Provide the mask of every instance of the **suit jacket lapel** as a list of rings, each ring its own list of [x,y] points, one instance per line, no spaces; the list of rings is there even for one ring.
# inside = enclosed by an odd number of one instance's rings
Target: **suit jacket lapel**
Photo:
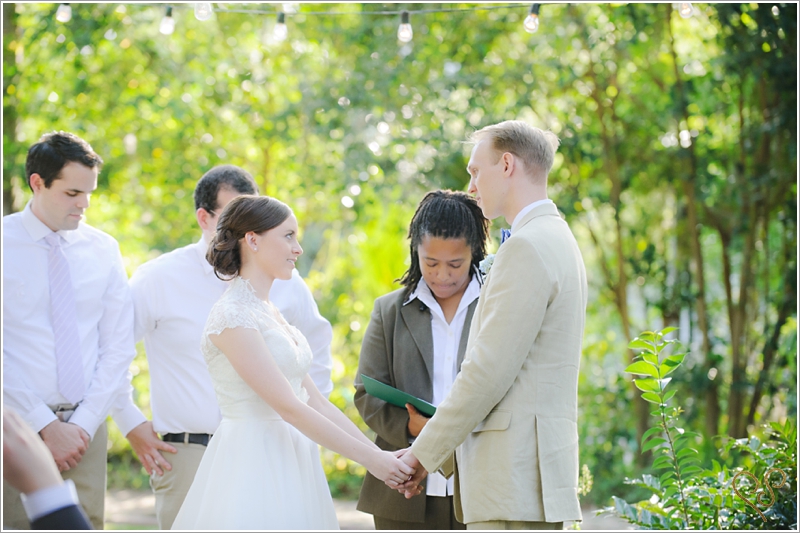
[[[401,307],[401,314],[406,325],[424,361],[431,384],[433,379],[433,344],[430,312],[426,307],[425,311],[421,311],[418,302],[412,302]]]
[[[457,369],[459,372],[464,357],[471,327],[473,316],[479,300],[475,299],[468,307],[457,354]]]

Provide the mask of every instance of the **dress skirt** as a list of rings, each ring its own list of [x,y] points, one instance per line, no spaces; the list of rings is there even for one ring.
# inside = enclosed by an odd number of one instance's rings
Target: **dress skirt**
[[[328,485],[320,461],[319,446],[281,418],[224,418],[210,441],[191,487],[171,529],[184,530],[320,530],[339,529],[338,523]]]

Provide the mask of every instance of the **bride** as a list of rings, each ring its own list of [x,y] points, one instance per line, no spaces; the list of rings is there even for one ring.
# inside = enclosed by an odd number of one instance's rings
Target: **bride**
[[[297,237],[298,223],[290,208],[276,199],[260,196],[242,196],[231,201],[220,216],[215,236],[206,254],[218,277],[233,278],[230,286],[209,314],[201,345],[224,418],[210,442],[191,487],[173,525],[173,529],[339,529],[333,504],[319,458],[317,443],[365,466],[372,475],[396,487],[414,472],[390,452],[381,451],[342,412],[321,395],[307,374],[313,356],[303,334],[287,323],[268,297],[274,279],[289,279],[301,250]]]

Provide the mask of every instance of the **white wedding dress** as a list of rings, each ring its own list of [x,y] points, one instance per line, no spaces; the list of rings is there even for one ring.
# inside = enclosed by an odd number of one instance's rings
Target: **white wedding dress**
[[[208,334],[218,334],[228,328],[252,328],[260,332],[278,366],[291,385],[293,392],[305,403],[309,395],[300,384],[312,364],[312,353],[304,336],[284,320],[275,306],[258,299],[249,282],[237,277],[211,311],[204,330],[201,347],[211,375],[223,417],[219,427],[210,441],[192,485],[171,529],[279,530],[296,529],[315,530],[339,528],[332,500],[319,457],[319,446],[285,421],[242,380],[223,353],[208,338]]]

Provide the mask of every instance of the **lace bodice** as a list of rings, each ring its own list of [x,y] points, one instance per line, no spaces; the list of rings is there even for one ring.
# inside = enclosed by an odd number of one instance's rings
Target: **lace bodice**
[[[209,314],[203,334],[201,348],[208,367],[223,416],[231,418],[261,414],[275,414],[273,410],[256,394],[238,374],[224,354],[207,337],[212,334],[218,334],[229,328],[251,328],[260,332],[272,356],[297,396],[306,403],[308,394],[301,384],[312,363],[312,352],[304,336],[294,327],[288,324],[274,305],[259,299],[249,282],[237,276]]]

